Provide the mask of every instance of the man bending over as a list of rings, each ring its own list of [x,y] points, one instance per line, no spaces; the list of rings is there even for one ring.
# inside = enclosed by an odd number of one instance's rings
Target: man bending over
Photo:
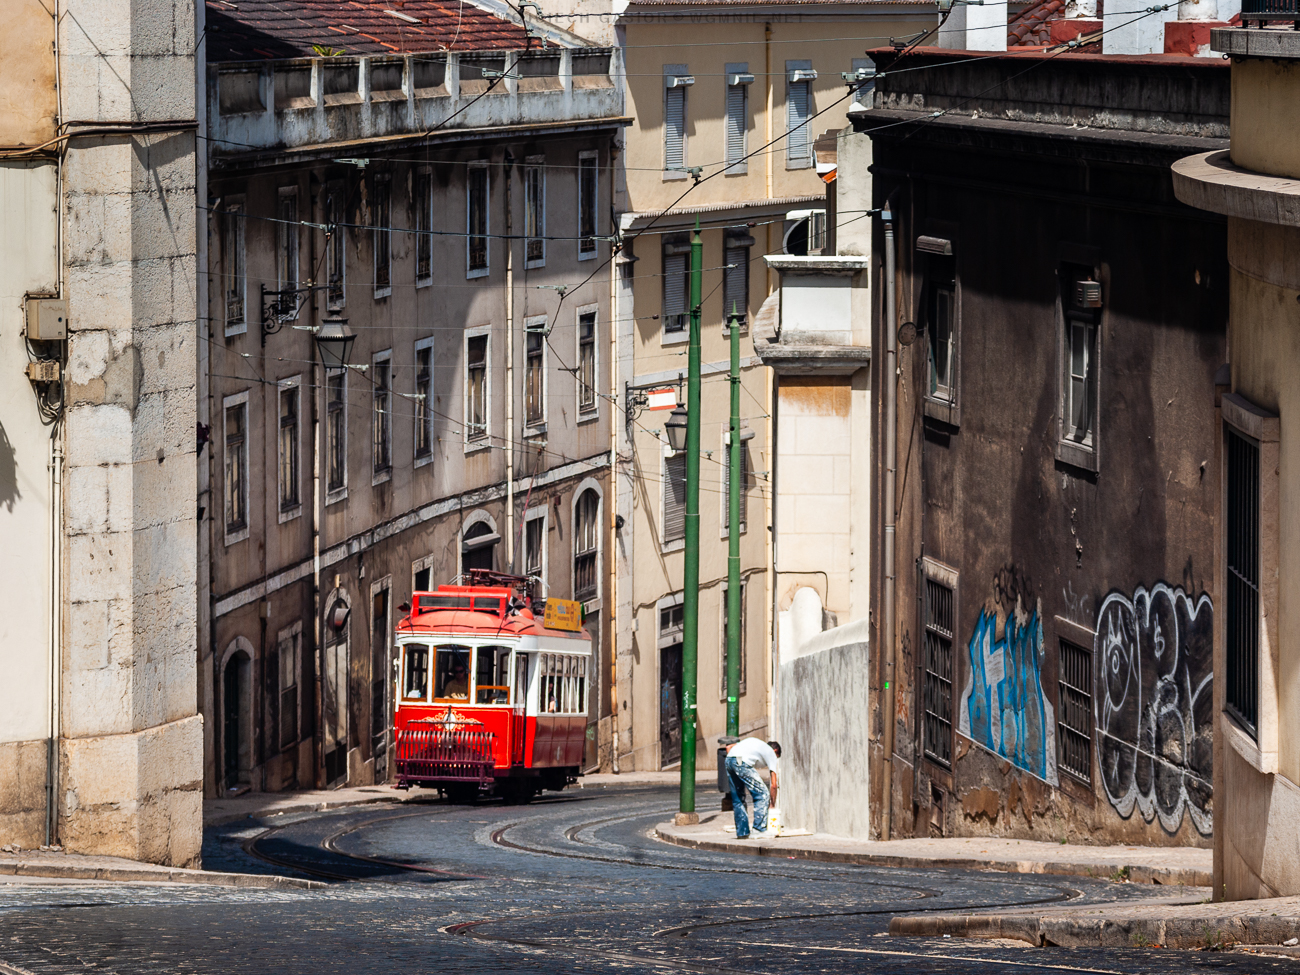
[[[749,737],[727,747],[726,768],[730,785],[737,839],[749,838],[750,824],[746,816],[745,793],[749,792],[752,798],[754,832],[767,834],[769,805],[775,805],[778,789],[778,767],[781,748],[778,742],[764,742],[757,738]],[[770,770],[771,788],[770,800],[768,788],[755,769],[760,765]]]

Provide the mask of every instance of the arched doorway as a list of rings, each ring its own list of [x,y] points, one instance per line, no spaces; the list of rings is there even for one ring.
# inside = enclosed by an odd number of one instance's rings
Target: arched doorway
[[[244,648],[246,641],[239,639],[227,651],[221,677],[222,699],[222,785],[229,791],[249,782],[251,765],[250,714],[250,696],[251,646]]]
[[[491,522],[485,519],[476,522],[465,528],[462,535],[461,570],[462,575],[472,569],[482,569],[492,571],[495,567],[495,549],[500,537]]]

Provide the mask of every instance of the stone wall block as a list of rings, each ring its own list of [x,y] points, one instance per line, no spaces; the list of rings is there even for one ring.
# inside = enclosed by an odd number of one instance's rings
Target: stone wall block
[[[97,466],[101,464],[130,464],[132,439],[130,413],[124,408],[114,404],[101,405],[81,404],[70,407],[66,413],[67,439],[67,462],[70,469],[79,466]]]
[[[72,329],[69,334],[68,347],[67,381],[73,386],[82,386],[103,376],[110,353],[110,341],[107,333],[100,331]],[[70,315],[73,309],[70,301]]]
[[[67,185],[66,196],[96,196],[132,190],[136,171],[139,167],[132,138],[125,136],[81,138],[76,143],[77,151],[68,154],[64,169]],[[145,179],[140,176],[140,188],[148,188]]]
[[[72,333],[100,330],[110,330],[129,325],[132,319],[132,267],[127,263],[107,264],[70,264],[66,267],[65,278],[67,282],[69,326]]]
[[[193,585],[148,594],[137,601],[136,639],[144,649],[143,677],[134,685],[134,726],[138,728],[180,720],[194,713],[197,706],[197,663],[193,625],[186,625],[186,617],[177,612],[187,604],[193,607],[195,591]]]
[[[152,463],[158,466],[160,449],[164,467],[174,459],[178,461],[170,470],[172,476],[186,480],[193,485],[196,474],[183,470],[183,455],[194,455],[195,427],[194,392],[189,390],[152,393],[140,398],[134,418],[133,459],[136,464]]]
[[[28,850],[45,843],[46,802],[45,785],[47,754],[47,740],[43,740],[0,743],[0,843],[17,843]]]
[[[119,214],[106,215],[106,197],[100,194],[67,193],[64,200],[65,242],[64,247],[66,260],[73,263],[104,263],[119,259],[129,241],[125,236],[126,227]],[[113,245],[107,238],[113,235],[119,236],[117,256],[113,256]]]
[[[67,570],[65,578],[68,592],[74,600],[132,599],[132,535],[126,532],[105,533],[71,536],[67,541]]]
[[[132,567],[134,571],[133,583],[137,593],[142,594],[159,589],[171,589],[193,580],[193,568],[197,562],[197,536],[194,521],[187,519],[182,521],[171,521],[148,527],[137,526],[132,537],[133,550]]]
[[[189,187],[159,193],[158,185],[154,185],[143,191],[124,196],[129,205],[122,219],[130,234],[129,254],[137,260],[172,258],[188,252],[178,249],[182,242],[194,240],[196,218],[193,189]],[[179,305],[174,314],[178,318],[187,317]]]
[[[168,406],[198,415],[194,405],[196,397],[195,374],[195,328],[193,322],[180,321],[138,330],[135,336],[135,344],[139,350],[142,367],[141,396],[173,390],[180,392],[179,401]]]
[[[131,78],[133,102],[141,119],[154,121],[194,119],[195,89],[193,59],[168,57],[138,57],[131,60]]]
[[[133,284],[131,295],[132,305],[131,320],[136,328],[161,324],[170,324],[176,320],[174,300],[176,296],[173,287],[174,276],[170,258],[153,258],[134,262],[132,266]]]
[[[93,57],[97,54],[123,56],[133,51],[135,25],[130,5],[126,3],[97,0],[70,0],[64,5],[60,48],[70,56]]]
[[[132,94],[127,80],[131,78],[132,59],[118,55],[101,55],[92,47],[85,55],[68,53],[61,60],[60,71],[63,88],[62,104],[64,117],[86,121],[122,121],[136,118],[132,103]],[[60,33],[65,37],[73,33],[65,30]]]
[[[109,466],[94,466],[73,467],[67,470],[64,482],[66,520],[65,529],[74,534],[107,531],[109,522],[108,507],[109,488],[108,481]]]

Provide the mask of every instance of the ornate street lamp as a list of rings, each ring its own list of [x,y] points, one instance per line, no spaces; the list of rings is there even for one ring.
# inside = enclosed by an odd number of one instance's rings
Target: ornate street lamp
[[[335,314],[324,319],[314,333],[315,341],[320,352],[321,360],[326,369],[347,368],[350,355],[356,336],[347,324],[347,320]]]
[[[679,404],[673,410],[664,425],[669,445],[674,452],[681,452],[686,448],[688,420],[688,411],[684,405]]]

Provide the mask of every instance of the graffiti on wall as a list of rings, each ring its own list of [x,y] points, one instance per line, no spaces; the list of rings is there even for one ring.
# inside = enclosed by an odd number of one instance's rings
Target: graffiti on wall
[[[1056,725],[1053,706],[1044,693],[1041,679],[1044,647],[1040,605],[1027,615],[1018,599],[1014,610],[1008,613],[998,639],[998,613],[982,609],[968,646],[970,667],[958,717],[958,731],[978,744],[1053,785],[1059,785],[1056,762]]]
[[[1149,591],[1139,586],[1131,599],[1121,592],[1108,595],[1098,612],[1094,647],[1097,757],[1101,780],[1109,802],[1127,820],[1136,808],[1147,823],[1158,817],[1163,828],[1172,833],[1180,827],[1185,813],[1203,836],[1212,834],[1212,663],[1213,603],[1205,593],[1194,599],[1181,588],[1158,583]]]

